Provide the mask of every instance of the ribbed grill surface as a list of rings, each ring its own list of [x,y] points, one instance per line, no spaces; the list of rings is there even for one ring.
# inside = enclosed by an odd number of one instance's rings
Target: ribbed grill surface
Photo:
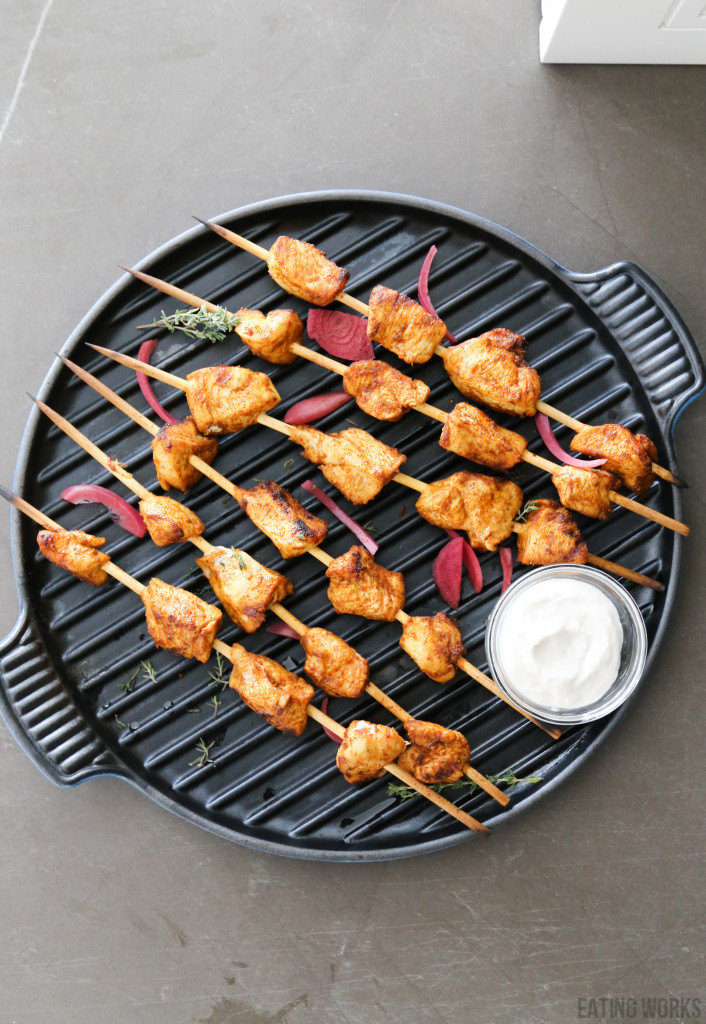
[[[4,666],[7,698],[36,733],[38,757],[68,759],[67,779],[74,764],[113,762],[165,805],[232,839],[299,856],[349,859],[399,856],[461,842],[469,833],[420,797],[402,803],[388,796],[386,780],[362,787],[348,787],[335,767],[335,746],[312,721],[299,741],[275,732],[243,706],[236,693],[212,682],[215,658],[205,667],[155,650],[146,629],[141,601],[114,581],[95,591],[47,563],[36,552],[34,524],[24,521],[21,559],[35,640],[22,640],[22,658]],[[487,228],[398,202],[303,202],[229,220],[229,226],[267,247],[281,233],[312,241],[352,272],[348,291],[364,300],[378,281],[414,295],[419,266],[431,243],[439,247],[430,282],[431,298],[460,340],[499,325],[528,336],[530,360],[542,373],[544,399],[583,419],[620,422],[654,437],[666,462],[665,438],[639,378],[602,322],[562,278]],[[292,579],[296,592],[284,603],[306,623],[333,629],[371,661],[371,679],[413,714],[461,729],[470,739],[474,766],[486,773],[538,774],[544,782],[515,788],[511,808],[533,799],[563,775],[608,726],[607,721],[571,731],[555,743],[460,672],[446,687],[431,682],[398,647],[401,626],[336,616],[327,600],[323,567],[309,555],[287,564],[223,491],[203,479],[185,500],[205,521],[211,543],[236,544]],[[138,501],[47,421],[41,421],[31,440],[24,479],[24,496],[66,526],[104,535],[114,561],[146,583],[153,574],[213,601],[213,594],[195,565],[196,551],[190,544],[160,549],[125,534],[89,506],[71,507],[59,499],[63,486],[98,482]],[[304,316],[305,305],[278,290],[262,262],[202,230],[144,267],[229,309],[291,307]],[[380,563],[405,572],[409,614],[429,614],[446,609],[431,580],[431,564],[447,537],[415,514],[415,494],[392,482],[369,506],[348,510],[378,532]],[[272,477],[332,524],[324,550],[340,555],[355,540],[297,486],[308,477],[340,497],[287,439],[257,426],[222,441],[215,467],[243,487]],[[130,281],[72,345],[72,357],[150,416],[132,373],[86,349],[83,340],[133,353],[150,332],[135,330],[177,304]],[[44,398],[157,494],[148,435],[63,369]],[[236,362],[269,373],[283,398],[277,417],[302,396],[340,388],[340,379],[301,359],[288,367],[272,367],[254,358],[235,337],[218,347],[160,331],[156,364],[182,375],[201,365]],[[640,330],[643,372],[655,374],[653,401],[668,400],[673,362],[689,374],[681,351],[662,348],[665,331],[630,278],[622,275],[596,288],[580,285],[600,316],[621,311],[620,336],[625,348]],[[404,471],[430,481],[471,466],[438,447],[439,424],[413,413],[392,425],[373,421],[351,403],[316,426],[337,431],[353,423],[408,454]],[[675,536],[620,509],[606,522],[582,521],[591,551],[667,581],[672,574]],[[501,590],[498,555],[480,556],[486,585],[477,597],[465,582],[458,617],[470,660],[485,670],[484,622]],[[247,637],[226,619],[220,636],[300,669],[304,660],[300,645],[264,631]],[[431,402],[449,410],[459,397],[436,358],[410,372],[431,384]],[[356,702],[330,700],[328,712],[344,724],[356,716],[391,723],[385,711],[367,697]],[[491,826],[505,816],[486,795],[450,791],[450,798]],[[652,641],[664,610],[665,596],[628,585],[641,606]],[[523,464],[512,475],[530,497],[555,496],[547,476]],[[670,515],[675,511],[670,486],[656,482],[645,501]],[[179,416],[188,412],[182,395],[155,381],[154,389],[167,408]],[[532,451],[543,452],[533,423],[497,417],[529,438]],[[156,685],[138,671],[133,693],[121,688],[148,658],[157,673]],[[49,658],[60,678],[41,698]],[[211,743],[209,764],[197,765],[199,742]],[[382,349],[378,357],[411,371]],[[89,728],[71,727],[72,710]],[[571,432],[559,427],[556,435],[567,445]],[[222,700],[214,717],[213,696]]]

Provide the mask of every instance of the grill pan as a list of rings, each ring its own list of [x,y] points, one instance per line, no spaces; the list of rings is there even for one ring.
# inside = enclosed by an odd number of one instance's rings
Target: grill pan
[[[335,746],[313,722],[299,741],[275,732],[209,677],[216,659],[205,666],[156,651],[146,630],[142,603],[116,582],[92,589],[40,558],[36,546],[36,526],[13,510],[14,559],[21,606],[18,624],[0,648],[0,696],[7,725],[38,767],[62,787],[105,775],[121,776],[168,809],[217,834],[259,850],[310,859],[356,861],[395,858],[442,849],[472,838],[465,828],[419,797],[403,802],[390,796],[386,779],[359,788],[347,785],[334,765]],[[586,422],[618,421],[655,439],[661,463],[676,471],[673,428],[679,413],[703,388],[704,369],[694,343],[675,309],[654,282],[634,264],[618,263],[591,274],[572,273],[508,231],[463,211],[427,201],[386,193],[342,191],[280,197],[214,218],[268,248],[279,233],[311,241],[352,272],[348,292],[363,298],[378,281],[413,295],[420,262],[432,243],[439,247],[430,282],[431,297],[452,332],[462,339],[499,325],[528,336],[530,361],[542,374],[543,398]],[[482,792],[447,791],[457,804],[493,829],[536,802],[579,766],[629,709],[551,740],[462,673],[444,687],[426,678],[398,646],[401,626],[336,616],[327,600],[323,568],[309,556],[287,563],[223,492],[204,478],[185,500],[203,519],[210,543],[239,544],[260,561],[290,576],[296,589],[285,605],[307,624],[333,629],[371,661],[371,678],[414,715],[463,730],[472,745],[472,763],[484,773],[541,776],[541,783],[520,783],[504,811]],[[146,583],[153,574],[213,601],[189,544],[160,549],[123,533],[92,506],[69,507],[58,495],[69,483],[100,483],[134,497],[34,409],[24,434],[14,488],[63,525],[107,536],[106,548],[118,564]],[[304,315],[306,306],[278,289],[261,262],[196,226],[144,259],[140,268],[232,309],[245,305],[266,311],[283,305]],[[665,631],[678,576],[681,541],[677,535],[618,508],[608,521],[579,520],[591,551],[661,579],[668,586],[661,594],[627,583],[645,616],[650,646],[648,672]],[[86,340],[134,354],[147,333],[135,330],[176,305],[126,275],[99,301],[69,338],[63,351],[149,415],[132,373],[86,348]],[[414,493],[392,483],[368,506],[346,509],[378,531],[381,564],[405,572],[408,613],[429,614],[446,609],[431,580],[431,563],[447,537],[415,514]],[[129,469],[149,489],[159,494],[150,454],[150,437],[55,361],[39,395]],[[214,466],[242,487],[273,477],[331,524],[324,550],[341,555],[355,539],[297,486],[308,476],[340,498],[288,440],[257,426],[223,440]],[[301,397],[341,387],[332,374],[301,359],[283,368],[261,363],[233,336],[219,346],[154,330],[160,341],[155,364],[183,376],[200,365],[235,362],[269,373],[283,399],[277,417]],[[353,422],[409,455],[403,470],[430,482],[470,465],[438,447],[439,425],[412,413],[394,425],[373,421],[351,404],[315,424],[325,430],[339,430]],[[458,617],[469,659],[485,671],[484,622],[500,593],[501,573],[497,553],[480,556],[486,585],[477,597],[465,582]],[[225,619],[220,636],[301,670],[304,654],[297,643],[263,631],[247,636]],[[411,372],[431,385],[430,402],[448,410],[459,398],[437,358]],[[357,701],[331,700],[328,712],[344,724],[358,716],[395,725],[381,707],[366,697]],[[529,497],[556,496],[546,475],[522,463],[511,474]],[[679,519],[679,490],[658,480],[644,501]],[[171,413],[186,415],[184,396],[154,382],[155,391]],[[500,416],[500,422],[530,437],[530,451],[542,451],[533,423]],[[156,671],[156,684],[139,672],[131,693],[124,685],[147,658]],[[198,765],[200,740],[211,745],[209,762]],[[568,445],[570,431],[557,427],[558,439]],[[390,352],[379,356],[409,372]],[[222,701],[213,715],[212,696]]]

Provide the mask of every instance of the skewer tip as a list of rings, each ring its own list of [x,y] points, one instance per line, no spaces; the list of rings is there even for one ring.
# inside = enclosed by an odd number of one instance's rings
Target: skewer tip
[[[208,228],[212,228],[212,225],[208,221],[201,218],[195,215],[191,215],[193,216],[191,217],[204,226]]]
[[[0,496],[12,505],[16,505],[18,499],[14,492],[10,491],[0,484]]]

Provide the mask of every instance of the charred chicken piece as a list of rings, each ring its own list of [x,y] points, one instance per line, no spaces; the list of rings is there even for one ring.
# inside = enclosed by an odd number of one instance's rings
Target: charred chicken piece
[[[571,442],[571,449],[594,458],[607,458],[606,464],[602,468],[618,476],[623,483],[638,496],[643,495],[650,487],[654,479],[652,464],[657,458],[657,452],[653,443],[644,434],[634,434],[620,425],[611,423],[593,427],[587,427],[577,432]]]
[[[398,765],[411,773],[420,781],[426,784],[451,783],[461,778],[470,761],[470,748],[468,742],[461,733],[430,722],[413,719],[405,723],[405,729],[412,744],[398,757]]]
[[[187,658],[194,658],[201,662],[208,661],[215,638],[222,621],[222,612],[188,591],[172,586],[157,578],[152,578],[141,596],[146,610],[147,628],[156,646]]]
[[[235,433],[256,422],[258,416],[274,408],[280,402],[280,396],[267,375],[238,366],[215,366],[202,368],[188,374],[186,380],[186,396],[190,411],[199,430],[205,434]]]
[[[613,474],[601,469],[582,469],[578,467],[562,466],[553,473],[552,481],[558,493],[561,503],[569,509],[596,519],[606,519],[611,515],[613,506],[610,493],[619,487],[619,480]]]
[[[405,588],[403,574],[379,566],[366,549],[355,544],[345,553],[332,561],[325,572],[329,580],[328,597],[337,613],[358,615],[372,620],[393,621],[405,603]]]
[[[522,490],[510,480],[461,471],[447,478],[432,483],[417,501],[416,507],[421,516],[434,525],[447,529],[466,530],[471,547],[483,550],[494,551],[501,542],[509,537],[513,530],[513,522],[522,504]]]
[[[311,244],[285,236],[279,236],[269,250],[268,269],[271,277],[287,292],[314,305],[325,306],[331,303],[344,290],[349,278],[349,271],[339,267],[326,257],[324,253]]]
[[[300,736],[306,727],[308,715],[307,708],[315,692],[313,687],[275,661],[264,656],[250,653],[237,643],[231,649],[233,668],[228,685],[237,691],[245,704],[279,731],[295,736]]]
[[[442,431],[439,442],[441,447],[481,465],[504,473],[517,464],[522,458],[527,446],[527,441],[517,433],[501,427],[489,416],[474,406],[464,403],[458,403],[450,413]]]
[[[253,353],[271,363],[283,365],[293,362],[297,357],[291,350],[292,344],[301,342],[303,334],[303,323],[295,312],[284,309],[271,311],[266,316],[260,311],[242,307],[235,315],[241,320],[234,330]]]
[[[372,500],[395,475],[407,457],[394,448],[387,446],[367,432],[357,428],[349,428],[337,433],[327,434],[309,426],[292,426],[290,433],[291,438],[303,446],[303,456],[320,467],[325,477],[340,490],[343,495],[354,504],[364,504]]]
[[[165,424],[153,439],[151,446],[158,482],[165,491],[173,487],[185,492],[201,478],[202,472],[190,463],[191,456],[196,456],[211,466],[218,451],[218,441],[214,438],[207,437],[198,432],[192,416],[173,424]]]
[[[204,524],[196,514],[179,502],[164,496],[151,496],[150,498],[140,500],[138,507],[140,514],[145,522],[152,541],[158,546],[164,546],[200,535],[204,529]]]
[[[523,337],[503,329],[496,329],[446,349],[443,357],[446,370],[455,386],[466,396],[499,411],[525,416],[535,416],[536,405],[541,393],[541,383],[538,373],[525,362],[526,341]]]
[[[56,565],[67,570],[77,578],[92,585],[97,586],[106,582],[109,576],[102,567],[111,560],[108,555],[95,549],[105,544],[105,538],[94,536],[82,531],[52,530],[40,530],[37,536],[38,547],[43,556]]]
[[[304,670],[313,683],[331,697],[342,697],[357,698],[363,693],[369,681],[369,663],[348,644],[333,633],[318,627],[308,630],[300,640],[306,654]]]
[[[326,538],[328,530],[326,522],[310,512],[291,494],[273,481],[263,481],[253,488],[242,491],[238,499],[240,506],[257,528],[271,540],[285,559],[296,557],[317,546]]]
[[[570,563],[585,564],[588,559],[588,549],[577,524],[569,511],[556,501],[549,499],[537,499],[532,502],[525,522],[516,524],[518,558],[521,563],[527,565],[548,565],[558,563]]]
[[[279,601],[293,592],[293,585],[287,577],[262,565],[244,551],[236,548],[215,547],[196,560],[230,619],[248,633],[255,632],[263,621],[270,605]]]
[[[337,766],[348,783],[362,783],[383,777],[385,770],[385,766],[395,761],[405,747],[405,742],[394,729],[362,720],[353,720],[347,728],[336,757]]]
[[[440,683],[446,683],[452,679],[456,671],[456,663],[465,653],[459,629],[454,621],[443,613],[439,612],[433,616],[422,616],[410,617],[404,625],[399,644],[427,676]]]
[[[446,326],[440,318],[428,312],[420,305],[397,291],[378,284],[370,294],[367,334],[371,341],[377,342],[409,364],[427,363],[437,347],[446,335]]]
[[[377,419],[392,422],[399,420],[407,411],[422,403],[426,402],[430,389],[424,382],[409,377],[384,362],[375,360],[353,362],[343,376],[343,388],[354,398],[357,404],[363,411]]]

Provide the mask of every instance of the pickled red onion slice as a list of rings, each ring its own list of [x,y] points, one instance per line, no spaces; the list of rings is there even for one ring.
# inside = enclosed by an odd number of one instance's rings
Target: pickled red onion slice
[[[418,283],[418,294],[419,304],[429,313],[435,316],[438,316],[429,296],[428,287],[428,277],[432,261],[438,250],[436,246],[432,245],[424,260],[419,274]],[[458,340],[447,329],[445,339],[453,344],[457,344]]]
[[[342,510],[339,505],[310,480],[306,480],[301,483],[302,487],[314,496],[352,532],[366,549],[374,556],[380,546],[373,539],[360,525]]]
[[[173,424],[178,422],[177,418],[168,413],[159,402],[153,392],[150,380],[144,373],[137,371],[137,381],[143,396],[155,413],[167,424]],[[138,359],[143,362],[149,363],[152,355],[158,343],[157,339],[149,339],[142,343],[138,352]]]
[[[464,539],[460,536],[456,536],[447,542],[438,553],[433,565],[433,577],[438,590],[441,596],[452,608],[457,609],[460,601],[463,564],[463,549]]]
[[[138,537],[144,537],[147,531],[147,527],[139,512],[135,509],[124,499],[107,488],[97,485],[84,484],[86,485],[72,485],[64,489],[61,493],[61,498],[73,504],[88,503],[95,503],[103,505],[109,512],[114,522],[128,532]]]
[[[603,465],[608,460],[604,458],[589,460],[576,458],[564,450],[554,436],[549,419],[545,414],[538,412],[534,418],[538,431],[548,450],[557,458],[567,465],[587,469],[595,468]]]
[[[505,591],[512,581],[513,565],[513,560],[512,550],[506,546],[501,546],[498,549],[502,570],[502,581],[501,594]]]
[[[283,419],[286,423],[295,425],[308,423],[320,418],[337,409],[353,398],[346,392],[341,390],[307,398],[290,407]]]

